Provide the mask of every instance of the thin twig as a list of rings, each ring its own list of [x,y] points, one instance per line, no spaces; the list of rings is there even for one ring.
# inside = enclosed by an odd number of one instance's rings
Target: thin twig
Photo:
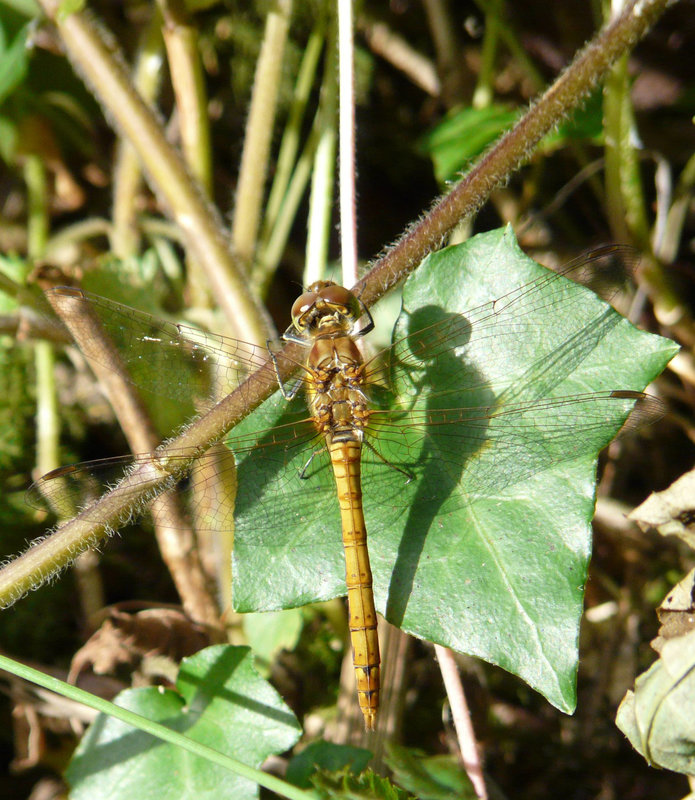
[[[485,785],[482,765],[466,699],[453,653],[449,648],[436,644],[434,647],[450,705],[464,767],[480,800],[487,800],[487,791]]]
[[[435,68],[431,60],[416,50],[404,39],[388,27],[385,23],[371,19],[362,14],[357,21],[357,25],[372,51],[401,71],[411,81],[432,97],[438,97],[441,91],[441,84]]]
[[[355,181],[355,127],[354,94],[353,36],[352,0],[338,0],[338,49],[339,71],[339,176],[340,230],[342,269],[342,281],[345,286],[353,286],[357,281],[357,247]]]

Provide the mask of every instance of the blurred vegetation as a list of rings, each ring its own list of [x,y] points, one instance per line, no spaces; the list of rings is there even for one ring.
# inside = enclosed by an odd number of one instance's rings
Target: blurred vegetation
[[[24,506],[23,489],[36,475],[70,462],[126,453],[124,436],[80,357],[40,336],[19,310],[37,303],[36,273],[47,265],[101,294],[157,315],[252,340],[286,327],[291,304],[306,277],[307,252],[313,276],[335,269],[339,251],[333,210],[335,129],[334,20],[322,1],[294,3],[277,73],[259,130],[248,131],[249,107],[269,11],[277,13],[283,3],[204,0],[86,4],[123,54],[123,66],[186,163],[198,184],[184,197],[177,183],[152,189],[153,162],[143,164],[123,139],[123,122],[93,99],[100,76],[71,68],[60,37],[31,0],[0,2],[0,439],[0,514],[4,554],[16,554],[55,521]],[[616,240],[634,245],[644,254],[629,315],[640,327],[672,337],[685,348],[654,388],[670,412],[641,435],[611,446],[602,459],[594,550],[581,641],[578,713],[565,717],[515,677],[473,659],[459,659],[487,772],[499,798],[682,798],[689,792],[684,775],[650,768],[614,725],[616,707],[637,676],[656,659],[650,645],[659,625],[654,609],[693,564],[686,538],[641,531],[625,517],[653,491],[665,489],[693,466],[693,311],[695,34],[693,2],[676,3],[570,119],[564,119],[474,217],[461,222],[452,241],[511,222],[523,247],[544,263],[559,264],[593,245]],[[390,244],[522,114],[528,103],[554,79],[602,24],[602,3],[393,0],[356,4],[358,243],[364,266]],[[109,540],[98,557],[23,600],[0,616],[2,652],[65,676],[75,653],[114,606],[130,614],[150,605],[180,603],[146,521]],[[345,632],[341,603],[303,609],[300,634],[263,644],[263,669],[313,737],[335,713]],[[12,687],[0,707],[4,797],[26,797],[65,768],[79,725]],[[413,642],[410,650],[403,726],[393,738],[433,756],[456,751],[443,690],[429,644]],[[179,223],[193,207],[209,211],[211,231],[231,229],[230,264],[245,278],[244,314],[260,320],[252,331],[230,315],[208,273]],[[260,200],[239,208],[242,152],[263,133],[269,147],[248,177]],[[185,420],[185,410],[157,405],[152,410],[164,437]],[[415,770],[393,752],[378,762],[408,787]],[[131,680],[121,672],[96,678],[95,691],[111,695]],[[240,620],[229,619],[229,639],[247,642]]]

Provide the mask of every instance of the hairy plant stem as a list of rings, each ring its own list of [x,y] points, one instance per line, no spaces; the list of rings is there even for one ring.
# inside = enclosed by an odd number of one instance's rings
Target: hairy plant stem
[[[428,253],[440,246],[446,235],[465,217],[475,212],[486,200],[493,189],[502,183],[531,156],[533,149],[547,133],[580,104],[619,56],[639,41],[670,4],[670,0],[633,0],[619,17],[603,28],[576,57],[570,65],[506,135],[485,154],[460,182],[446,195],[435,203],[433,209],[407,231],[373,266],[356,287],[366,305],[370,306],[410,273]]]

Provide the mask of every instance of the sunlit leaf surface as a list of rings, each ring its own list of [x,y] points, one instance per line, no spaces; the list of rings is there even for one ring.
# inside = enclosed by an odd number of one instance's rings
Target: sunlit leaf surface
[[[481,657],[519,675],[562,710],[574,708],[578,626],[589,554],[597,453],[616,435],[636,400],[615,390],[641,391],[675,353],[673,342],[638,331],[591,291],[544,269],[521,253],[510,230],[493,232],[429,257],[405,285],[402,310],[386,368],[378,373],[385,385],[370,390],[378,406],[371,419],[369,438],[379,455],[367,447],[363,459],[363,491],[377,608],[393,623],[414,634]],[[285,423],[286,447],[269,446],[279,434],[260,433],[258,447],[240,455],[232,592],[237,610],[245,611],[288,607],[345,594],[338,506],[328,460],[318,439],[300,446],[293,435],[302,404],[298,398],[289,408],[278,394],[234,432],[235,436]]]

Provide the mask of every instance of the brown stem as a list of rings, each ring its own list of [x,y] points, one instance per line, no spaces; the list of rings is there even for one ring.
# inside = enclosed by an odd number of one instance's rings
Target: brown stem
[[[488,796],[485,784],[482,763],[476,740],[468,705],[454,656],[453,651],[441,645],[433,644],[448,697],[458,741],[463,765],[476,793],[476,797],[482,800],[487,800]]]
[[[551,86],[530,108],[514,127],[472,168],[468,174],[392,247],[357,285],[362,300],[369,307],[414,270],[423,258],[442,243],[443,239],[460,221],[480,208],[492,191],[529,159],[535,147],[547,133],[580,104],[617,58],[640,40],[669,5],[671,0],[634,0],[625,9],[622,15],[601,30]]]
[[[48,293],[48,297],[55,311],[71,332],[82,353],[89,359],[90,364],[106,393],[133,452],[145,453],[155,449],[159,442],[159,437],[136,388],[130,380],[117,350],[85,303],[81,302],[81,292],[75,302],[70,294]],[[162,557],[171,574],[187,613],[195,620],[214,626],[219,625],[219,615],[213,598],[208,590],[195,545],[195,537],[176,494],[172,492],[164,492],[153,500],[152,511],[156,536]]]

